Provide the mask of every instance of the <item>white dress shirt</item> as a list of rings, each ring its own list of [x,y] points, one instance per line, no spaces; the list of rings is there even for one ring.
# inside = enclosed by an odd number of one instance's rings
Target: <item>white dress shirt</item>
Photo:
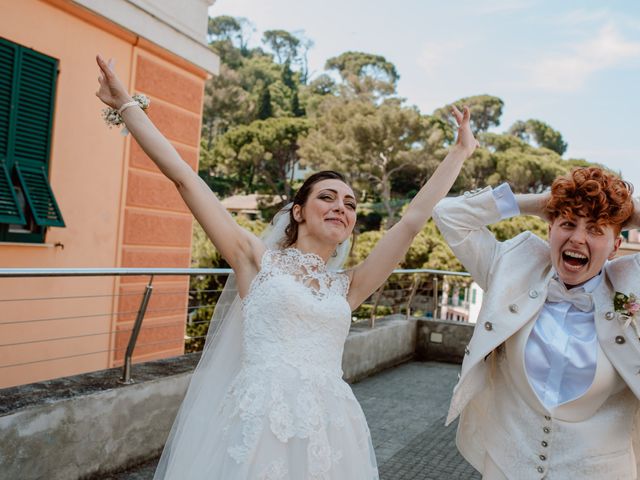
[[[568,302],[554,302],[546,301],[541,310],[525,346],[525,366],[529,382],[543,404],[549,409],[578,398],[588,390],[592,383],[595,375],[597,359],[597,338],[594,319],[594,311],[584,312],[578,309]],[[508,184],[504,183],[493,190],[496,205],[503,219],[519,214],[519,208],[515,197]],[[582,285],[574,288],[590,293],[597,287],[602,279],[602,272]]]

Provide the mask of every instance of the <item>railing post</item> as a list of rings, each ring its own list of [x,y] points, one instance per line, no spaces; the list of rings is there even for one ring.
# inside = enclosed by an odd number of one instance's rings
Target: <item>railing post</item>
[[[377,308],[379,304],[384,288],[386,284],[386,280],[374,294],[375,301],[372,309],[369,321],[369,328],[375,328],[375,322],[377,314]]]
[[[433,299],[433,319],[436,320],[438,319],[437,315],[438,303],[438,276],[434,274],[433,291],[434,292]]]
[[[413,277],[413,281],[412,286],[406,306],[406,319],[407,321],[410,317],[411,313],[410,307],[411,309],[411,303],[415,295],[419,283],[418,278],[418,274],[414,274]]]
[[[131,334],[125,355],[122,378],[118,382],[125,384],[135,383],[131,378],[131,365],[133,352],[136,344],[137,338],[141,328],[144,317],[153,289],[152,284],[154,275],[151,275],[143,296]]]

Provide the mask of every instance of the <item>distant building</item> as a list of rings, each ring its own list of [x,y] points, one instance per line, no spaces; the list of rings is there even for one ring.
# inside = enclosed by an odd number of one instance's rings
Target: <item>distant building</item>
[[[453,285],[445,279],[443,286],[443,290],[441,300],[440,318],[444,320],[463,322],[469,322],[469,296],[470,288],[463,285]]]
[[[208,9],[214,0],[3,0],[0,21],[0,265],[5,268],[112,267],[190,267],[192,217],[172,183],[163,176],[133,140],[107,128],[100,115],[102,105],[96,97],[98,69],[94,59],[97,53],[115,59],[117,72],[130,91],[147,94],[152,102],[148,114],[193,170],[197,168],[205,80],[218,71],[219,59],[206,44]],[[0,300],[12,300],[0,303],[0,339],[10,347],[0,347],[0,388],[120,365],[146,278],[93,277],[89,278],[41,278],[26,280],[0,279]],[[186,278],[155,278],[155,290],[135,354],[140,361],[183,353],[188,284]]]
[[[471,283],[469,289],[470,293],[469,306],[469,317],[468,319],[469,323],[477,323],[478,316],[482,305],[484,292],[475,281]]]
[[[640,230],[630,230],[632,231],[624,232],[625,240],[622,244],[619,251],[619,255],[625,255],[629,254],[640,253]]]
[[[259,207],[262,205],[272,205],[278,202],[277,196],[255,194],[243,195],[234,195],[226,198],[221,201],[223,205],[230,213],[243,215],[251,219],[257,219],[261,218],[261,212]]]

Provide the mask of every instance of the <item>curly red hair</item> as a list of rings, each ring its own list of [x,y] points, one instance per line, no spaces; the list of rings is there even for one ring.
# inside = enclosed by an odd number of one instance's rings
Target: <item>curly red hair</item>
[[[545,212],[552,221],[561,216],[572,219],[578,216],[592,218],[600,226],[611,226],[618,235],[625,224],[634,213],[633,197],[632,199],[633,186],[620,178],[597,167],[579,167],[573,169],[568,175],[555,178],[551,188],[551,197],[545,208]]]

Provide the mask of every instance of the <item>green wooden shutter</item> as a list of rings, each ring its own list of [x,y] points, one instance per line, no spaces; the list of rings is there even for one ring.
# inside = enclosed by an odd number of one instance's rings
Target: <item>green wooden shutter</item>
[[[57,61],[51,58],[30,50],[23,49],[19,66],[19,84],[17,92],[14,155],[17,162],[27,161],[38,164],[44,164],[48,163],[50,138],[53,114],[53,104],[57,66]]]
[[[22,210],[19,205],[11,180],[8,170],[4,161],[0,159],[0,222],[6,223],[25,225],[26,223]]]
[[[0,160],[7,160],[9,149],[9,138],[11,123],[11,115],[12,93],[15,89],[16,80],[15,69],[15,64],[17,60],[17,45],[9,43],[0,39]],[[7,165],[9,169],[13,163]]]
[[[56,201],[48,181],[45,165],[35,166],[21,163],[17,163],[15,167],[17,173],[21,184],[24,190],[25,196],[30,206],[36,224],[43,226],[53,226],[64,227],[65,225]]]
[[[17,91],[15,130],[15,138],[13,146],[14,167],[25,194],[36,224],[40,226],[52,226],[65,227],[64,222],[48,180],[47,169],[50,148],[55,88],[57,73],[57,60],[27,49],[22,49],[19,65],[19,85]]]
[[[10,136],[12,93],[16,84],[15,71],[15,65],[17,58],[17,45],[0,40],[0,222],[25,225],[26,221],[17,199],[11,180],[11,165],[8,158]]]

